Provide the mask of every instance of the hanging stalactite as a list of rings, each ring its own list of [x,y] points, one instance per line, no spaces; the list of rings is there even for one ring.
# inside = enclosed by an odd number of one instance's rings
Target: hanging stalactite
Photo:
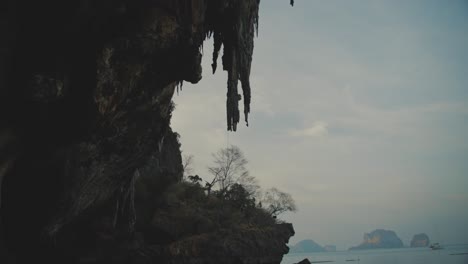
[[[209,13],[207,19],[208,29],[207,36],[213,36],[214,40],[214,45],[212,69],[215,73],[217,66],[217,60],[221,47],[224,46],[224,51],[222,59],[223,65],[223,70],[228,71],[226,110],[227,108],[227,129],[235,132],[240,119],[239,108],[238,104],[242,97],[238,92],[238,82],[241,81],[242,85],[244,108],[244,114],[245,120],[248,126],[248,116],[250,112],[251,93],[250,89],[250,74],[255,32],[258,30],[258,18],[259,0],[235,1],[237,0],[226,0],[224,1],[211,1],[208,9]]]
[[[227,71],[228,78],[227,83],[227,97],[226,101],[227,119],[227,129],[235,132],[240,119],[239,108],[238,104],[242,97],[238,92],[238,84],[240,80],[242,85],[243,105],[244,115],[245,121],[248,127],[248,118],[250,111],[251,95],[250,76],[255,34],[258,33],[258,15],[260,0],[197,0],[198,4],[191,3],[196,6],[204,6],[203,11],[203,27],[200,46],[206,38],[213,37],[214,42],[212,62],[212,72],[215,73],[217,69],[217,61],[222,47],[224,47],[222,56],[223,70]],[[294,6],[294,0],[290,0],[290,4]]]

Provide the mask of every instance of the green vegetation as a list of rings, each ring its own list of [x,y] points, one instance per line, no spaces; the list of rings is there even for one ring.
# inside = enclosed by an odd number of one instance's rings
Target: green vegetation
[[[162,205],[158,211],[153,215],[150,226],[152,237],[161,243],[171,242],[206,233],[223,232],[232,232],[236,230],[259,229],[271,227],[280,222],[275,216],[287,211],[295,211],[295,206],[291,196],[274,188],[268,191],[262,196],[256,179],[250,175],[246,167],[247,161],[239,148],[233,146],[222,150],[213,155],[214,159],[213,166],[209,167],[209,171],[213,179],[205,182],[199,175],[184,175],[183,180],[171,185],[159,198],[158,204]],[[192,171],[193,156],[184,156],[183,168],[188,168]],[[189,162],[184,158],[191,157]]]

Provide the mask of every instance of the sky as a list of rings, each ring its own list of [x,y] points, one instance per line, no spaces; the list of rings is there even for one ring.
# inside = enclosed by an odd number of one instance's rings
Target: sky
[[[263,0],[260,5],[259,34],[255,44],[251,74],[252,100],[249,128],[242,122],[235,133],[226,131],[225,101],[227,73],[219,70],[214,76],[210,72],[212,42],[205,43],[203,62],[203,79],[196,85],[185,83],[182,91],[174,99],[176,106],[171,125],[181,136],[183,155],[194,155],[194,172],[209,179],[207,168],[212,162],[212,153],[231,144],[240,147],[249,161],[248,169],[264,189],[275,187],[292,195],[299,210],[279,217],[293,224],[297,234],[289,242],[293,244],[303,239],[312,239],[321,245],[332,244],[343,250],[360,243],[364,234],[378,228],[394,230],[407,245],[414,234],[425,232],[432,241],[444,243],[468,243],[468,1],[394,0],[325,1],[297,0],[292,8],[287,0]]]

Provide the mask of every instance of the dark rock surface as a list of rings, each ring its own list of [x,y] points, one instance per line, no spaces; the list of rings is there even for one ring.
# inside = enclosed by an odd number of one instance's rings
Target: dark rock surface
[[[364,241],[360,245],[355,247],[351,247],[350,250],[372,249],[385,248],[400,248],[404,246],[401,240],[394,231],[388,230],[378,229],[364,235]]]
[[[326,250],[321,246],[314,241],[309,239],[308,240],[304,240],[300,241],[293,246],[291,248],[291,252],[296,253],[315,252],[325,252]]]
[[[311,264],[311,262],[306,258],[301,261],[295,264]]]
[[[222,230],[217,232],[194,236],[184,240],[172,243],[167,247],[163,249],[164,255],[172,264],[197,263],[255,264],[258,263],[280,263],[284,254],[288,254],[288,249],[285,244],[294,233],[291,224],[283,224],[270,228],[258,229]]]
[[[410,247],[428,247],[430,244],[430,240],[426,233],[421,233],[413,236],[412,241],[411,239]]]
[[[153,247],[143,234],[151,224],[153,211],[159,206],[152,202],[169,185],[180,180],[182,176],[181,156],[177,136],[169,127],[173,106],[171,100],[175,90],[181,88],[183,80],[195,83],[201,79],[201,51],[205,38],[214,37],[213,72],[220,47],[224,45],[223,68],[228,73],[227,114],[227,128],[235,131],[239,120],[237,81],[242,83],[245,120],[249,112],[250,96],[249,76],[253,49],[253,40],[258,21],[259,0],[142,0],[94,1],[82,0],[60,1],[7,0],[2,2],[0,11],[0,156],[1,213],[0,250],[1,263],[164,263],[165,247],[157,254],[146,252]],[[230,238],[221,250],[227,255],[242,248],[241,243],[265,243],[262,239],[281,244],[290,233],[282,233],[282,227],[260,234],[248,233]],[[195,240],[179,242],[170,256],[189,256],[186,246],[192,246]],[[267,255],[263,258],[256,254],[257,263],[272,263]],[[272,249],[284,253],[284,247],[278,246]],[[254,251],[256,245],[248,244]],[[211,239],[220,239],[214,234]]]
[[[279,223],[265,210],[257,207],[249,202],[245,203],[235,197],[225,199],[216,195],[208,195],[206,191],[201,185],[188,182],[180,182],[172,185],[158,197],[154,199],[159,206],[155,210],[149,223],[142,235],[151,245],[145,248],[145,254],[164,259],[170,263],[280,263],[284,254],[288,253],[289,249],[286,245],[294,232],[292,225]],[[144,186],[137,186],[138,189]]]

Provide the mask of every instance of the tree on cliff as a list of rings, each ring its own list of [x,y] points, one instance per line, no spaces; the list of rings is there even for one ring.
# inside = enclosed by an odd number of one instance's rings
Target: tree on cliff
[[[232,185],[230,189],[226,191],[224,198],[228,201],[236,208],[242,211],[243,210],[250,208],[255,208],[255,198],[250,195],[243,185],[236,183]]]
[[[193,167],[194,160],[194,156],[190,154],[191,155],[183,155],[182,163],[183,169],[183,174],[184,178],[186,178],[191,175],[192,175],[194,170]]]
[[[280,214],[289,211],[295,212],[297,210],[295,202],[290,194],[281,191],[276,188],[271,188],[266,191],[262,200],[262,204],[271,215],[276,217]]]
[[[221,149],[217,152],[212,154],[213,158],[213,165],[207,168],[209,172],[213,177],[212,181],[207,183],[208,193],[215,184],[219,187],[219,192],[223,197],[229,189],[235,184],[241,184],[250,195],[254,195],[259,187],[255,178],[249,174],[249,172],[246,167],[248,162],[240,148],[236,146],[232,145]]]

